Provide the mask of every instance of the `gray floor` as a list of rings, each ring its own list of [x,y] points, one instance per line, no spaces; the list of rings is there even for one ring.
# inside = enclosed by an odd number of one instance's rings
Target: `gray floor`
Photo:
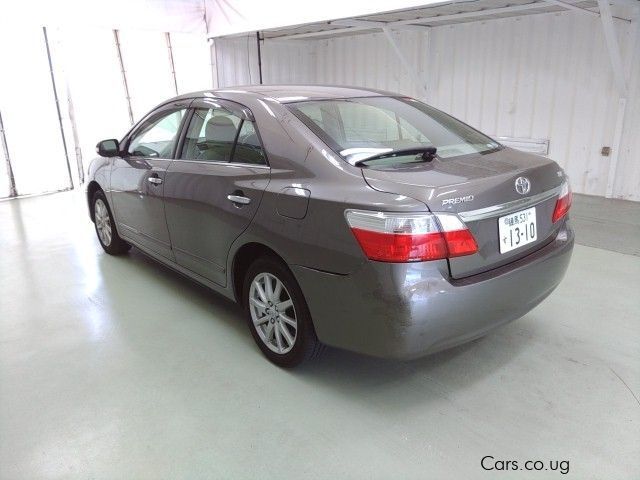
[[[565,281],[549,299],[523,318],[471,344],[411,363],[386,362],[330,349],[320,361],[294,372],[278,370],[261,358],[235,306],[161,267],[136,252],[122,258],[107,257],[99,248],[78,191],[0,203],[0,477],[9,479],[58,478],[275,478],[379,479],[412,478],[560,478],[560,472],[484,472],[479,463],[486,454],[501,460],[569,460],[571,478],[623,479],[640,477],[640,257],[579,245]],[[583,221],[578,236],[587,238],[590,223]],[[638,251],[638,235],[623,239]]]
[[[574,199],[571,214],[572,221],[580,243],[584,245],[596,247],[627,254],[640,255],[640,203],[583,195],[574,195]]]

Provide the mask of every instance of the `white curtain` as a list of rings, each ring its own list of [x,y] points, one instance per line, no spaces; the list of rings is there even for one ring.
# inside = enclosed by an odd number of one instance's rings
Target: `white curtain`
[[[106,1],[84,0],[31,0],[27,2],[7,1],[0,3],[0,25],[4,19],[7,24],[22,25],[30,24],[67,27],[76,27],[80,26],[125,29],[163,31],[193,33],[205,33],[204,13],[205,9],[203,0],[112,0]]]
[[[64,189],[70,187],[70,182],[62,142],[42,28],[34,26],[20,26],[20,28],[0,28],[0,62],[2,74],[0,76],[0,111],[2,115],[9,152],[17,189],[20,194],[30,194]],[[0,182],[7,185],[6,171],[0,171],[5,176]],[[0,159],[4,163],[4,156],[0,150]],[[12,45],[20,48],[7,48]]]
[[[134,121],[138,120],[155,105],[176,94],[176,82],[178,93],[212,88],[211,57],[205,34],[204,5],[201,0],[114,0],[106,3],[79,1],[46,2],[38,0],[27,3],[2,3],[0,8],[0,106],[18,195],[42,193],[70,187],[69,168],[75,187],[95,154],[95,143],[106,138],[120,138],[132,126],[113,29],[118,30],[122,60],[128,85]],[[42,26],[46,25],[70,167],[65,156]],[[4,154],[0,148],[0,199],[9,196],[9,184]],[[169,43],[165,32],[169,32],[174,63],[171,67]]]

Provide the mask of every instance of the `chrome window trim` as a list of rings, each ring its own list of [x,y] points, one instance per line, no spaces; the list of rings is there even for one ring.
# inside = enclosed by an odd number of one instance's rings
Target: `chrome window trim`
[[[212,165],[238,166],[264,169],[272,169],[269,165],[238,162],[209,161],[200,160],[178,159],[173,159],[172,162],[184,162],[201,164]]]
[[[530,207],[558,195],[562,185],[561,185],[550,190],[528,197],[515,200],[501,204],[470,211],[458,212],[458,216],[465,222],[471,222],[499,216],[505,214]]]

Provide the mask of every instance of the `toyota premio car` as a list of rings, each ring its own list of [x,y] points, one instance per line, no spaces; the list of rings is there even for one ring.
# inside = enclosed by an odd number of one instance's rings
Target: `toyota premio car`
[[[92,161],[87,193],[91,216],[101,245],[108,254],[124,253],[133,245],[160,262],[244,306],[250,331],[266,358],[288,368],[318,354],[322,344],[387,358],[411,359],[478,338],[494,328],[524,315],[550,294],[563,278],[571,257],[574,235],[567,217],[572,194],[564,171],[553,160],[509,149],[471,127],[434,108],[406,96],[374,90],[323,86],[257,86],[201,92],[179,96],[156,107],[120,140],[110,139],[98,143],[99,158]]]

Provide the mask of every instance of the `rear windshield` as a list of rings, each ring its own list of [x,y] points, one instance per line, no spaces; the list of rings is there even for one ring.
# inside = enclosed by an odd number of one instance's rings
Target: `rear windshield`
[[[489,153],[500,149],[501,145],[485,135],[448,115],[419,101],[407,98],[385,97],[367,97],[297,102],[287,105],[291,111],[324,141],[350,163],[360,163],[372,166],[414,162],[419,161],[415,153],[405,155],[387,156],[395,151],[433,147],[437,147],[437,156],[441,158],[450,158],[464,155]],[[383,158],[366,159],[383,154]]]

